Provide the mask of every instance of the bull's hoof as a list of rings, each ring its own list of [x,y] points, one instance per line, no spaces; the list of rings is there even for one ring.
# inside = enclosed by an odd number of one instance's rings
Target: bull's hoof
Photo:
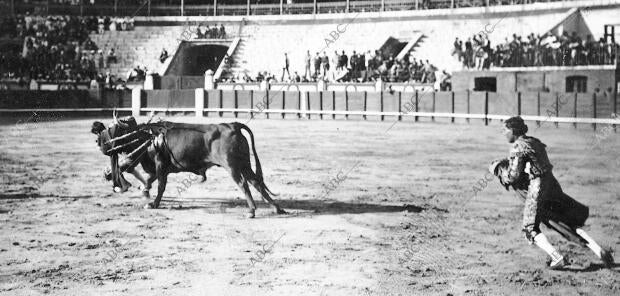
[[[250,218],[255,218],[255,211],[254,209],[250,209],[246,215],[246,218],[252,219]]]
[[[284,210],[278,207],[276,210],[276,214],[287,214],[289,213]]]
[[[157,206],[152,202],[147,204],[144,207],[144,209],[156,209],[159,207]]]

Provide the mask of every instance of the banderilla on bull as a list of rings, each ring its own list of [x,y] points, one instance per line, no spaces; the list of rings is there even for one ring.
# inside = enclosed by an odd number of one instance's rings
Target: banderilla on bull
[[[142,131],[143,130],[137,130],[132,132],[131,132],[125,135],[120,136],[112,139],[107,142],[106,144],[108,144],[124,139],[131,137],[136,134]]]
[[[117,146],[109,150],[108,149],[108,153],[115,152],[126,147],[135,143],[139,142],[142,139],[137,138],[125,144]]]
[[[128,155],[127,154],[127,158],[131,159],[141,150],[145,147],[149,145],[152,141],[150,139],[146,141],[141,145],[133,151]]]

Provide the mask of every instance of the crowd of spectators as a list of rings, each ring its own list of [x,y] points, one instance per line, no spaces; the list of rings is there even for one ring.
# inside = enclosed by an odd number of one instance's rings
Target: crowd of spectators
[[[187,22],[184,27],[179,40],[184,41],[188,41],[191,39],[224,39],[227,37],[225,28],[222,23],[221,25],[216,24],[211,28],[208,23],[201,24],[197,22],[191,23]]]
[[[291,75],[289,56],[285,53],[282,59],[281,75],[277,75],[267,72],[258,73],[255,77],[251,77],[246,73],[230,81],[259,82],[265,79],[282,82],[314,82],[321,80],[335,82],[373,82],[379,79],[385,82],[415,82],[428,84],[437,82],[436,73],[438,69],[428,61],[418,60],[411,54],[407,54],[403,59],[397,60],[393,55],[389,55],[377,50],[364,53],[354,51],[349,55],[344,51],[336,51],[330,56],[324,51],[321,55],[318,51],[313,55],[307,50],[304,60],[304,70],[301,74],[295,70]],[[450,79],[449,75],[443,71],[442,79]],[[448,81],[439,81],[443,84]]]
[[[225,39],[226,37],[226,32],[224,27],[223,24],[219,24],[219,29],[217,24],[212,27],[211,28],[208,24],[202,25],[202,24],[197,26],[196,31],[196,39]]]
[[[128,31],[134,29],[134,19],[127,16],[125,17],[107,17],[100,16],[96,18],[97,24],[97,32],[102,35],[106,31]],[[90,22],[94,21],[94,18],[89,18]],[[91,29],[93,25],[91,23],[90,27]]]
[[[570,35],[566,32],[559,36],[549,33],[542,35],[530,34],[524,38],[513,33],[510,41],[506,37],[504,42],[493,48],[486,35],[480,33],[469,38],[464,42],[456,38],[452,54],[463,63],[464,68],[485,69],[492,67],[517,67],[540,66],[567,66],[590,65],[607,65],[615,63],[615,54],[618,49],[618,45],[601,38],[597,41],[589,34],[585,40],[581,38],[574,32]]]
[[[24,14],[0,19],[0,38],[5,40],[4,44],[13,44],[5,47],[0,51],[0,79],[7,80],[23,81],[27,83],[31,80],[50,82],[65,82],[90,83],[93,79],[101,83],[111,82],[108,86],[124,82],[104,74],[111,63],[119,62],[114,48],[100,48],[89,38],[89,33],[105,30],[117,30],[116,25],[120,29],[131,29],[131,22],[118,22],[125,19],[102,17],[49,16]]]

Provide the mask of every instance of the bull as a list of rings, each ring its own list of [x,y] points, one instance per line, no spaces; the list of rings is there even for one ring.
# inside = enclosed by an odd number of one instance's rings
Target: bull
[[[228,171],[234,181],[244,193],[249,207],[247,217],[255,218],[256,206],[249,189],[248,182],[258,191],[266,202],[272,206],[277,214],[287,213],[272,199],[271,195],[276,195],[265,185],[260,161],[256,151],[253,132],[245,125],[239,122],[216,124],[193,124],[162,121],[151,123],[151,120],[142,124],[136,124],[134,120],[119,120],[114,114],[114,123],[107,128],[99,122],[94,122],[91,132],[98,136],[97,143],[103,154],[110,156],[112,167],[112,178],[115,188],[125,183],[122,172],[132,170],[139,162],[147,174],[145,190],[147,196],[153,182],[158,181],[157,195],[154,201],[146,205],[147,208],[158,208],[166,187],[168,175],[172,173],[189,172],[202,176],[202,182],[206,181],[206,170],[214,166],[223,167]],[[250,137],[256,168],[254,172],[251,167],[249,144],[242,132],[245,130]],[[123,161],[118,162],[118,155],[124,153],[128,156]]]

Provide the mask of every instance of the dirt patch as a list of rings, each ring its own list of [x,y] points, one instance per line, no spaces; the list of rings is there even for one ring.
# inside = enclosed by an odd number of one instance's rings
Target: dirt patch
[[[590,251],[565,241],[555,234],[548,236],[573,263],[564,271],[545,270],[545,254],[528,244],[520,232],[521,203],[493,181],[474,194],[472,187],[485,175],[488,162],[507,153],[508,146],[498,132],[497,122],[486,128],[479,123],[452,125],[444,123],[398,123],[386,133],[391,122],[278,120],[251,120],[267,185],[280,195],[275,198],[291,214],[278,216],[262,202],[253,221],[244,218],[247,203],[226,172],[217,168],[207,171],[208,182],[193,184],[179,195],[175,189],[189,174],[172,175],[160,210],[144,210],[137,181],[128,193],[113,195],[111,185],[103,180],[101,171],[109,162],[99,151],[89,130],[92,119],[53,122],[33,129],[20,129],[20,133],[4,133],[12,124],[0,126],[5,141],[0,141],[0,193],[0,294],[9,295],[431,295],[619,295],[620,289],[618,270],[605,270]],[[566,192],[591,207],[587,231],[603,245],[620,247],[618,208],[619,176],[613,152],[588,149],[593,130],[549,127],[538,128],[534,134],[547,144],[556,175]],[[619,137],[612,133],[606,140],[611,146],[620,144]],[[194,118],[174,118],[192,122]]]

